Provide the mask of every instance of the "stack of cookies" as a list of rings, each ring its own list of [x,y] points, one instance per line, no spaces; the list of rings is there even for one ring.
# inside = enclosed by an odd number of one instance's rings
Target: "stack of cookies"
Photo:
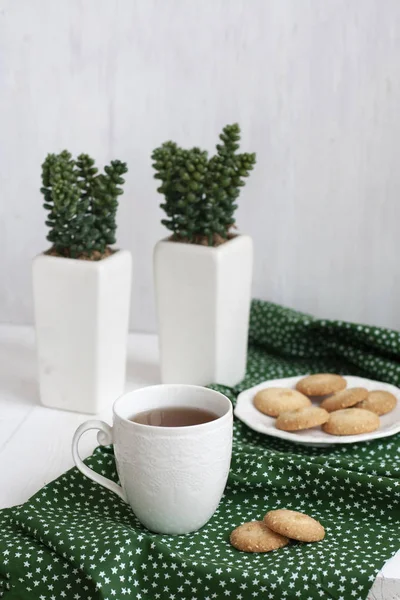
[[[316,374],[302,378],[296,385],[296,389],[272,387],[261,390],[254,396],[254,405],[262,413],[276,418],[275,426],[281,430],[293,432],[320,426],[328,434],[341,436],[362,434],[374,431],[380,427],[380,421],[379,417],[393,410],[397,403],[396,396],[384,390],[369,391],[363,387],[347,388],[347,381],[338,374]]]
[[[231,533],[230,538],[231,545],[240,551],[249,552],[268,552],[285,546],[292,540],[304,542],[314,542],[321,541],[325,535],[324,527],[317,521],[313,518],[307,515],[296,511],[285,509],[279,509],[267,512],[262,521],[251,521],[243,524],[238,527]]]

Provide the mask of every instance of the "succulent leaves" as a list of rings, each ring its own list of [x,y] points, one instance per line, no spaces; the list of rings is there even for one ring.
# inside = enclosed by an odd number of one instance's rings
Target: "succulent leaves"
[[[245,180],[257,161],[254,153],[239,154],[240,129],[238,123],[225,126],[220,136],[221,143],[216,145],[217,153],[209,159],[208,153],[196,147],[189,150],[178,147],[176,143],[168,141],[152,152],[153,166],[156,172],[154,177],[160,180],[161,184],[157,191],[164,195],[165,201],[160,205],[168,217],[161,221],[172,233],[174,239],[196,243],[206,243],[213,246],[216,236],[226,239],[235,223],[234,214],[237,207],[236,201],[240,193],[240,188],[245,185]]]
[[[58,255],[74,258],[84,255],[90,256],[95,250],[103,254],[108,246],[115,243],[116,221],[116,214],[118,206],[118,196],[124,192],[121,187],[124,183],[123,174],[127,172],[126,164],[116,160],[104,168],[104,173],[99,174],[93,159],[86,154],[82,154],[75,160],[69,152],[65,150],[58,154],[48,154],[42,166],[42,184],[41,191],[44,197],[44,207],[48,212],[46,223],[50,230],[47,237]]]

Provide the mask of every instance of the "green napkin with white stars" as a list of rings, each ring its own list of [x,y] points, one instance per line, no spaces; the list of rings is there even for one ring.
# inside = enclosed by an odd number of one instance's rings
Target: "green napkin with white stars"
[[[181,536],[156,535],[142,527],[129,507],[115,495],[86,478],[74,468],[41,490],[25,504],[0,512],[0,593],[8,600],[120,600],[125,598],[143,600],[202,600],[321,599],[358,600],[365,599],[378,571],[400,547],[400,435],[365,443],[319,448],[301,446],[257,434],[237,420],[235,424],[232,465],[226,491],[217,511],[209,523],[198,532]],[[311,372],[327,371],[365,376],[400,385],[400,334],[393,331],[335,321],[324,321],[266,302],[254,301],[251,312],[248,369],[246,379],[236,388],[212,386],[228,395],[234,404],[237,393],[264,380]],[[292,543],[284,548],[265,554],[240,553],[229,545],[230,531],[243,522],[262,518],[266,511],[281,507],[302,511],[317,518],[326,528],[326,537],[322,542],[313,544]],[[101,447],[86,461],[94,470],[118,481],[111,447]]]

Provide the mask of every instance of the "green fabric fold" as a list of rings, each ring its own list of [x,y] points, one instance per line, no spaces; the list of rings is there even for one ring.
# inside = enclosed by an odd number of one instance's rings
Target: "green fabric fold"
[[[129,507],[115,495],[87,479],[74,468],[41,490],[24,505],[0,511],[0,589],[7,600],[70,600],[107,600],[128,598],[164,600],[259,599],[364,599],[383,564],[400,548],[400,434],[370,442],[324,448],[300,446],[258,434],[236,419],[232,463],[227,488],[217,511],[209,523],[197,533],[174,537],[150,533],[142,527]],[[264,380],[312,372],[329,371],[370,377],[398,385],[400,374],[400,334],[394,331],[336,321],[321,320],[269,303],[255,300],[251,310],[248,368],[245,380],[235,388],[212,386],[228,395],[234,404],[238,392]],[[316,544],[293,543],[282,549],[265,554],[247,554],[236,551],[229,545],[229,533],[234,527],[248,520],[261,519],[267,510],[281,507],[302,511],[316,517],[326,527],[326,539]],[[86,462],[95,470],[117,480],[112,448],[98,448]]]

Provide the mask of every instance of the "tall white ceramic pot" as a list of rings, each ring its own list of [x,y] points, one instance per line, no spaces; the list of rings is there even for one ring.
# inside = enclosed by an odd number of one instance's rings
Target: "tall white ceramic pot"
[[[161,378],[163,383],[184,383],[206,385],[215,382],[230,386],[235,385],[243,379],[246,369],[247,345],[251,291],[253,252],[252,239],[246,235],[239,235],[217,247],[210,247],[163,240],[157,243],[154,253],[154,268],[161,365]]]
[[[131,281],[131,254],[127,251],[118,251],[100,261],[86,261],[50,256],[42,254],[35,258],[33,264],[33,285],[39,376],[40,397],[43,404],[50,407],[95,414],[114,402],[116,398],[124,392]]]

